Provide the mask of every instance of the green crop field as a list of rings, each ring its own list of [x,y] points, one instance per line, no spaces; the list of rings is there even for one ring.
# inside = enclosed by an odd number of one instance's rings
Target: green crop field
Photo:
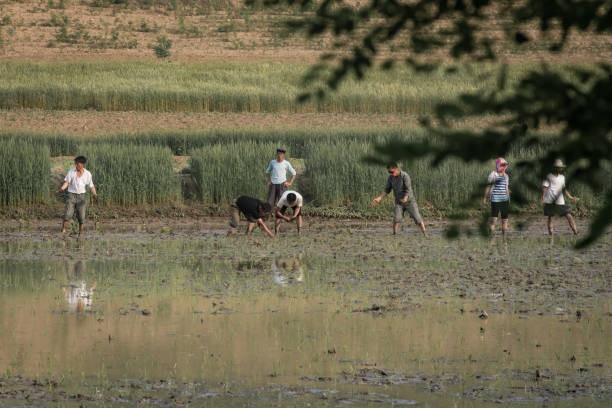
[[[30,204],[53,201],[51,193],[58,187],[50,183],[50,157],[55,156],[71,156],[83,154],[89,157],[88,167],[92,172],[102,205],[138,206],[144,204],[173,205],[178,203],[210,205],[223,211],[233,198],[243,194],[265,197],[267,176],[263,173],[277,146],[282,145],[288,148],[288,159],[298,171],[295,188],[304,195],[310,212],[335,216],[345,215],[372,216],[382,214],[392,204],[390,199],[381,207],[369,207],[369,201],[383,189],[387,176],[384,165],[368,163],[364,158],[373,154],[375,145],[392,140],[413,140],[427,136],[419,128],[410,129],[371,131],[325,130],[247,131],[163,132],[125,136],[112,135],[90,139],[64,135],[0,134],[0,153],[11,160],[5,161],[0,171],[0,180],[18,180],[20,176],[25,182],[4,182],[2,192],[4,205]],[[424,157],[410,162],[401,163],[411,176],[418,201],[426,213],[447,213],[464,208],[473,192],[479,193],[493,164],[467,163],[452,159],[436,167],[431,166],[429,158]],[[190,160],[182,172],[192,179],[195,191],[186,191],[181,186],[181,179],[173,167],[173,155],[189,156]],[[524,193],[535,207],[539,202],[539,194],[522,186],[521,172],[510,167],[511,189]],[[597,207],[598,199],[587,187],[574,184],[570,190],[582,198],[581,205],[586,211]],[[512,163],[527,157],[539,157],[544,152],[525,146],[507,158]],[[608,168],[602,175],[603,179],[612,180],[612,172]],[[35,183],[25,191],[14,192],[9,188],[24,188],[28,183]]]
[[[387,71],[375,70],[362,81],[350,80],[325,100],[300,104],[296,100],[302,89],[301,79],[308,69],[309,64],[264,62],[254,63],[168,63],[164,62],[46,63],[2,62],[0,66],[0,108],[7,109],[79,110],[90,109],[104,111],[191,112],[317,112],[370,113],[430,113],[436,103],[448,101],[462,93],[476,90],[497,80],[493,75],[496,65],[465,66],[455,72],[442,68],[432,73],[416,73],[404,68]],[[510,68],[510,79],[515,78],[528,67],[519,64]]]

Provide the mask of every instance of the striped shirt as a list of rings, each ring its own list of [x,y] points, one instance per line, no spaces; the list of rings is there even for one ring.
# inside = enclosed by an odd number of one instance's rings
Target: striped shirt
[[[502,202],[509,201],[509,179],[508,175],[504,173],[504,174],[493,171],[488,177],[488,182],[491,186],[491,192],[490,194],[491,202]]]

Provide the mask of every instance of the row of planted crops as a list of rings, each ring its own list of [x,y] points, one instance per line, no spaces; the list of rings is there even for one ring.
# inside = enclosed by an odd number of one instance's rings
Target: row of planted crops
[[[424,137],[421,130],[360,131],[233,131],[173,132],[81,138],[76,136],[43,134],[0,134],[0,198],[3,206],[54,202],[59,199],[54,193],[59,188],[57,177],[51,178],[52,158],[63,157],[63,173],[69,168],[70,158],[76,155],[85,155],[99,193],[99,202],[103,205],[137,206],[147,204],[203,203],[222,208],[239,195],[245,194],[263,198],[267,190],[267,177],[264,171],[279,144],[287,148],[289,160],[299,173],[294,188],[303,193],[309,208],[331,214],[373,214],[387,208],[370,208],[369,202],[384,186],[387,176],[384,165],[362,160],[374,154],[374,145],[393,140],[409,140]],[[493,165],[449,160],[433,168],[427,157],[408,163],[401,163],[411,176],[419,202],[426,212],[433,209],[444,211],[461,209],[474,192],[479,191]],[[578,185],[572,187],[572,192],[581,196],[583,205],[590,205],[597,200],[586,188]],[[533,149],[520,149],[510,159],[540,154]],[[177,170],[175,156],[187,156],[187,166]],[[516,188],[520,182],[520,174],[511,174]],[[532,190],[531,199],[537,205],[538,193]],[[185,192],[185,178],[189,179],[190,191]]]

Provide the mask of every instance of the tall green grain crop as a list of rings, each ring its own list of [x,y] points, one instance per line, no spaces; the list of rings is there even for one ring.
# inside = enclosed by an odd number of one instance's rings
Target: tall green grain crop
[[[5,205],[15,205],[41,203],[47,200],[49,196],[50,168],[49,151],[47,145],[35,143],[28,139],[21,140],[13,138],[3,140],[0,144],[0,204]]]
[[[267,178],[265,170],[270,160],[274,158],[277,144],[265,143],[259,143],[251,141],[246,141],[238,143],[217,144],[198,149],[193,152],[190,163],[193,177],[198,189],[199,198],[205,202],[217,204],[226,204],[240,195],[249,195],[263,199],[267,191]]]
[[[88,157],[88,168],[92,174],[101,202],[107,204],[134,205],[167,203],[177,201],[180,197],[181,190],[179,176],[173,171],[171,150],[164,147],[115,144],[91,144],[83,146],[80,151]]]

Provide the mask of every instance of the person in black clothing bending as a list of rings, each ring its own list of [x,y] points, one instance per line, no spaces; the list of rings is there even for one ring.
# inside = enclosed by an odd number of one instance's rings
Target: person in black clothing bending
[[[238,225],[240,217],[240,213],[244,214],[249,223],[246,233],[247,235],[252,232],[256,224],[265,231],[265,232],[271,239],[275,235],[269,230],[264,221],[263,218],[267,218],[271,212],[271,205],[260,200],[259,199],[247,196],[239,196],[230,206],[230,226],[228,234],[234,233]]]

